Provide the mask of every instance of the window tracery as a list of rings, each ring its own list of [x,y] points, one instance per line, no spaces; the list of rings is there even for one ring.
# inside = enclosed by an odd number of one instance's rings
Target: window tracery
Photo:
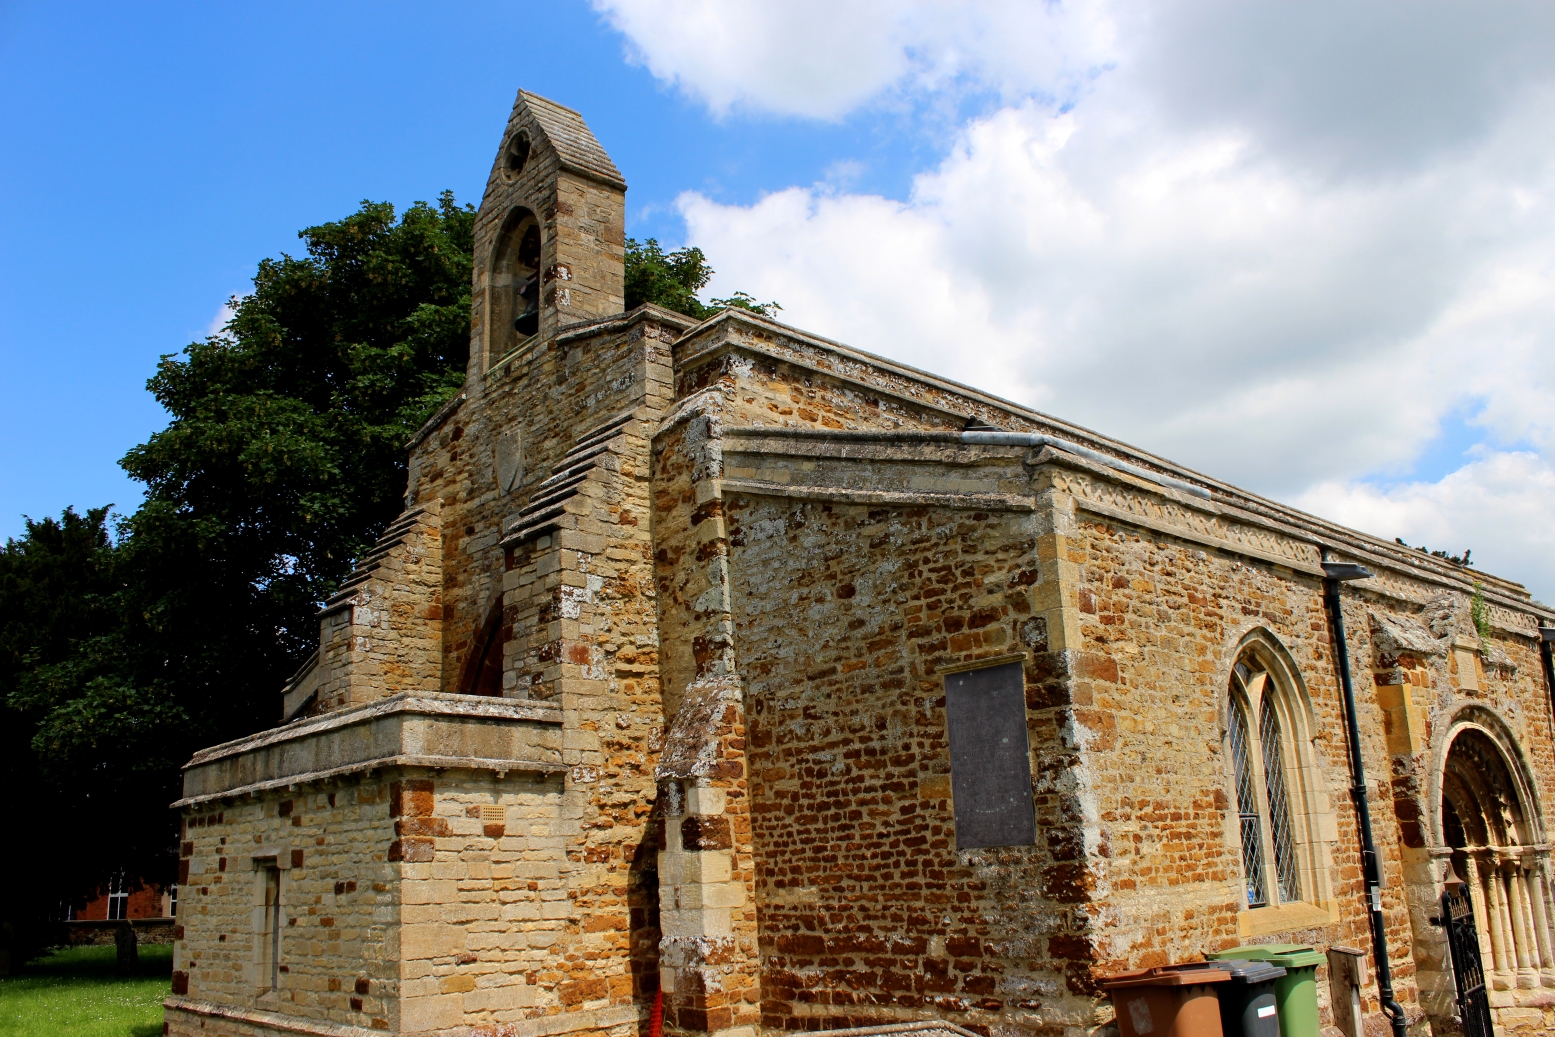
[[[1317,861],[1313,821],[1318,809],[1313,790],[1301,772],[1310,766],[1310,746],[1305,746],[1292,693],[1276,675],[1279,668],[1254,647],[1243,650],[1230,676],[1227,739],[1238,814],[1237,828],[1243,868],[1244,907],[1252,910],[1319,901],[1322,884],[1314,874]]]

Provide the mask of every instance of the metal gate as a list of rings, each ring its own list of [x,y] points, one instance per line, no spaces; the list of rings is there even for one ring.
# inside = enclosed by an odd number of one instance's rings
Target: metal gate
[[[1468,885],[1460,882],[1450,882],[1441,898],[1441,922],[1446,931],[1456,988],[1458,1010],[1465,1037],[1493,1037],[1494,1033],[1479,945]]]

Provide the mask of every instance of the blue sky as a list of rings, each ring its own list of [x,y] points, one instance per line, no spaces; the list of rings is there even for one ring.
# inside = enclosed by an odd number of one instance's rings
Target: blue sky
[[[227,296],[245,290],[258,259],[298,248],[298,229],[349,214],[361,200],[476,199],[520,86],[580,109],[627,178],[629,234],[703,246],[720,272],[708,294],[742,290],[783,303],[787,321],[1044,409],[1254,490],[1387,538],[1475,552],[1476,563],[1555,598],[1555,78],[1555,9],[1541,0],[1247,4],[1238,0],[1064,0],[569,0],[565,3],[126,5],[13,2],[0,6],[0,180],[12,202],[0,219],[0,537],[68,505],[133,507],[140,496],[115,461],[165,420],[143,387],[158,358],[205,334]]]
[[[143,388],[158,358],[204,335],[224,300],[245,290],[260,257],[299,251],[298,229],[351,213],[364,197],[404,205],[450,187],[462,201],[477,201],[515,93],[522,86],[582,110],[629,180],[629,233],[680,245],[686,233],[674,199],[688,188],[729,203],[748,203],[766,189],[821,180],[836,162],[852,162],[853,184],[901,195],[927,146],[888,112],[835,123],[760,116],[719,120],[623,57],[623,39],[583,3],[506,4],[9,4],[0,9],[0,131],[9,144],[0,155],[0,187],[13,202],[0,221],[0,342],[6,373],[0,429],[0,537],[19,534],[23,518],[107,503],[132,511],[140,491],[117,467],[117,459],[164,423],[164,414]]]

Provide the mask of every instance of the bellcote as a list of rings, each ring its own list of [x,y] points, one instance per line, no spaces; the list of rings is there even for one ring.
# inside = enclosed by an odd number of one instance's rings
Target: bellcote
[[[474,386],[505,357],[533,341],[543,341],[565,325],[622,312],[624,305],[624,179],[578,113],[532,93],[520,90],[493,165],[475,226],[472,332],[468,384]]]

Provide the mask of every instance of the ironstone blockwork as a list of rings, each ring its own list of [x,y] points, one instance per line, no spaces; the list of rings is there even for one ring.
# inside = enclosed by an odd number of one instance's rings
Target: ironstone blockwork
[[[1361,561],[1377,575],[1345,588],[1365,758],[1385,878],[1380,901],[1399,998],[1419,1032],[1460,1018],[1448,931],[1434,924],[1449,866],[1469,881],[1493,1022],[1502,1034],[1555,1029],[1555,909],[1545,816],[1555,763],[1537,629],[1555,616],[1517,584],[1324,522],[1060,420],[741,310],[698,321],[648,305],[622,313],[624,179],[575,111],[520,93],[499,146],[477,224],[470,361],[465,389],[410,441],[406,508],[320,617],[320,651],[284,689],[281,727],[198,753],[185,770],[175,981],[165,1020],[176,1037],[262,1034],[636,1037],[660,1011],[666,1033],[746,1037],[792,1031],[1105,1036],[1113,1020],[1097,978],[1257,941],[1370,946],[1334,659],[1321,588],[1323,558]],[[946,681],[988,695],[956,729]],[[1368,1030],[1380,1022],[1374,983],[1357,980]],[[280,958],[270,962],[267,939],[279,888]],[[513,234],[533,229],[524,264],[512,265]],[[1483,631],[1469,616],[1477,583],[1486,605]]]

